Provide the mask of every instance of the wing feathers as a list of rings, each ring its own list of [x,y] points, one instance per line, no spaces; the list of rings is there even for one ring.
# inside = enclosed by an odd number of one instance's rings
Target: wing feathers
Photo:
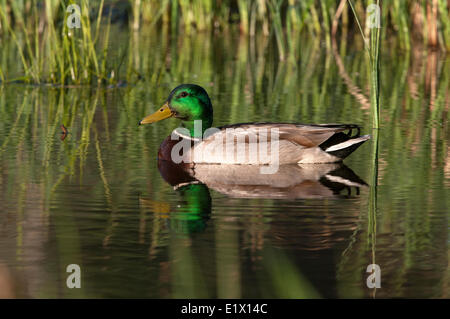
[[[263,140],[270,142],[273,130],[278,130],[280,140],[286,140],[303,147],[313,147],[318,146],[327,140],[336,133],[359,127],[353,124],[347,124],[343,125],[335,124],[324,124],[312,125],[281,123],[241,123],[243,124],[238,124],[223,126],[218,128],[220,131],[210,136],[203,141],[206,142],[211,139],[212,140],[218,137],[216,134],[226,134],[227,130],[230,137],[234,136],[237,138],[242,138],[242,135],[247,136],[245,140],[247,143],[252,142],[259,142]]]

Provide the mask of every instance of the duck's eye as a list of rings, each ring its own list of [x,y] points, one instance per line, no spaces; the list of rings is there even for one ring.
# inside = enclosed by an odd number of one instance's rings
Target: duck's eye
[[[184,92],[181,92],[179,96],[182,98],[188,96],[188,93],[186,91],[182,91]]]

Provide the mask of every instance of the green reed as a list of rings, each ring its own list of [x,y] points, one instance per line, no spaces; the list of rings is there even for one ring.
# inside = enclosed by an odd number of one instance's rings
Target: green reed
[[[370,97],[373,128],[378,129],[380,124],[379,118],[380,112],[380,91],[379,87],[380,79],[380,58],[379,54],[380,50],[380,30],[382,21],[379,20],[380,27],[376,26],[370,26],[370,38],[367,39],[363,30],[354,6],[351,0],[347,0],[352,10],[360,32],[364,42],[364,48],[368,54],[369,64],[369,82],[371,90]],[[380,9],[380,1],[376,0],[376,4]],[[381,11],[379,18],[381,20]]]
[[[133,26],[138,25],[140,20],[139,12],[148,17],[148,23],[153,25],[157,23],[177,25],[173,30],[190,33],[198,31],[211,30],[218,28],[225,30],[233,29],[233,24],[238,24],[240,31],[244,34],[252,36],[260,32],[268,36],[270,31],[274,32],[279,48],[280,58],[284,58],[285,53],[289,51],[289,43],[293,41],[302,30],[324,37],[329,49],[330,45],[330,27],[340,1],[288,0],[224,0],[212,3],[208,0],[174,0],[169,4],[165,1],[138,1],[130,0],[134,18]],[[450,26],[448,18],[450,8],[447,1],[443,0],[433,1],[431,6],[426,3],[412,0],[404,1],[385,1],[383,8],[383,17],[385,29],[381,36],[383,40],[387,37],[393,35],[398,36],[404,49],[410,50],[413,35],[421,37],[426,40],[430,32],[435,33],[438,44],[430,44],[448,48],[450,43]],[[356,6],[357,15],[364,18],[366,14],[365,9],[371,1],[357,1]],[[152,10],[161,13],[151,16],[144,13]],[[344,8],[343,19],[348,15],[349,8]],[[436,22],[432,25],[425,23],[429,18]],[[286,41],[281,41],[282,33],[286,36]],[[142,23],[139,28],[145,28],[146,24]]]
[[[348,20],[348,15],[355,12],[362,22],[367,16],[366,9],[372,1],[357,1],[354,10],[347,6],[337,11],[343,1],[285,0],[193,0],[155,1],[130,0],[129,5],[113,1],[71,1],[39,0],[23,1],[0,0],[0,35],[2,39],[2,51],[9,40],[12,44],[9,54],[18,56],[23,72],[12,75],[7,64],[0,64],[0,82],[21,81],[31,83],[50,83],[58,85],[106,84],[113,85],[125,80],[129,82],[135,81],[140,70],[132,68],[119,75],[120,61],[133,58],[134,54],[129,47],[110,41],[111,20],[112,8],[117,9],[122,17],[118,21],[125,23],[125,16],[130,16],[128,28],[137,32],[147,33],[160,28],[169,30],[172,36],[185,35],[189,36],[201,32],[221,32],[225,33],[239,29],[242,35],[249,37],[264,36],[277,43],[278,59],[294,61],[299,58],[299,37],[303,32],[324,39],[326,48],[331,50],[331,37],[335,37],[343,43],[353,35],[347,30],[357,30],[357,25]],[[450,24],[448,18],[450,8],[447,1],[441,0],[426,2],[408,0],[404,1],[384,1],[382,10],[383,28],[376,34],[377,44],[394,37],[398,38],[397,45],[408,51],[419,42],[426,45],[439,47],[445,50],[450,48]],[[69,13],[65,11],[70,4],[80,4],[82,25],[81,29],[69,29],[66,24]],[[122,58],[113,55],[110,50],[113,45],[122,47]],[[109,9],[109,15],[104,13],[103,9]],[[129,68],[138,61],[128,63]],[[360,30],[367,36],[367,30]]]
[[[2,81],[16,81],[39,84],[76,85],[103,83],[110,84],[116,82],[115,76],[117,65],[112,65],[112,59],[109,54],[110,36],[110,22],[111,12],[106,22],[102,15],[105,0],[95,3],[96,14],[91,17],[90,12],[94,5],[88,0],[63,2],[50,0],[42,1],[32,0],[25,6],[18,6],[19,2],[0,1],[0,22],[2,27],[0,33],[4,42],[10,41],[15,45],[11,48],[10,55],[18,54],[24,74],[18,77],[9,76],[10,69],[0,68],[0,74]],[[70,4],[78,4],[80,8],[80,16],[81,28],[69,28],[67,21],[70,15],[77,12],[66,12]]]

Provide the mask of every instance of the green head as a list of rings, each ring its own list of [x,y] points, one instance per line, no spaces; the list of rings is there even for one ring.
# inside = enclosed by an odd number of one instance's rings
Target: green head
[[[157,111],[141,120],[139,124],[145,124],[152,123],[171,117],[179,118],[182,122],[182,126],[186,127],[190,132],[192,137],[202,137],[194,135],[194,121],[200,120],[202,124],[201,135],[206,129],[211,127],[213,119],[213,111],[210,99],[206,91],[200,86],[193,84],[182,84],[173,89],[163,106]]]

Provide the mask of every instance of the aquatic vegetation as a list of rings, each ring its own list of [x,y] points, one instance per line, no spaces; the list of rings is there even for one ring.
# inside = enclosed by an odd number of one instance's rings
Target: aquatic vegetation
[[[97,14],[93,17],[90,13],[93,8],[88,0],[81,1],[79,6],[80,12],[62,1],[45,0],[47,1],[12,2],[4,1],[0,4],[0,34],[2,38],[2,51],[11,55],[18,55],[20,59],[23,73],[10,76],[12,66],[2,64],[0,68],[3,82],[19,82],[40,84],[67,85],[76,85],[87,84],[92,85],[117,83],[116,76],[122,62],[119,57],[113,57],[109,54],[111,17],[111,10],[106,20],[102,17],[104,1],[97,3]],[[77,14],[80,22],[79,27],[69,27],[68,20],[71,14]],[[18,67],[14,66],[14,71]]]
[[[381,26],[383,23],[381,20],[381,10],[379,9],[381,4],[379,0],[376,1],[376,6],[372,8],[372,12],[371,14],[375,16],[375,21],[370,21],[368,22],[374,24],[369,26],[369,39],[366,38],[354,6],[351,0],[347,0],[352,10],[359,29],[364,42],[364,47],[368,54],[369,64],[370,68],[368,81],[371,87],[370,98],[372,114],[372,118],[373,128],[378,129],[380,126],[379,115],[380,117],[380,87],[379,89],[380,79],[379,75],[380,71],[380,40]]]
[[[126,82],[133,83],[142,78],[142,70],[135,67],[140,63],[135,57],[135,49],[127,39],[111,38],[111,30],[116,35],[118,29],[126,27],[130,30],[147,34],[157,29],[173,36],[185,35],[190,36],[202,32],[214,35],[238,31],[242,36],[253,38],[263,36],[277,44],[277,58],[283,60],[299,61],[300,34],[306,34],[323,39],[327,49],[331,49],[331,38],[336,37],[342,44],[358,30],[357,24],[349,16],[353,10],[362,22],[368,19],[367,7],[373,1],[357,1],[352,11],[346,0],[338,2],[331,0],[320,1],[278,0],[230,0],[214,1],[210,0],[142,1],[138,0],[122,1],[62,1],[46,0],[16,1],[2,0],[0,4],[0,36],[2,40],[2,52],[9,51],[9,55],[14,56],[14,64],[21,63],[22,72],[12,74],[10,63],[0,63],[0,81],[5,82],[50,83],[56,85],[120,85]],[[412,43],[421,43],[446,50],[450,48],[450,25],[448,17],[450,9],[446,0],[423,2],[409,1],[384,1],[382,11],[383,28],[377,36],[380,42],[393,42],[406,50],[411,50]],[[80,8],[80,28],[68,28],[67,21],[75,11],[68,6],[77,4]],[[368,35],[368,26],[362,26],[364,34]],[[113,46],[120,46],[120,51],[112,50]]]

